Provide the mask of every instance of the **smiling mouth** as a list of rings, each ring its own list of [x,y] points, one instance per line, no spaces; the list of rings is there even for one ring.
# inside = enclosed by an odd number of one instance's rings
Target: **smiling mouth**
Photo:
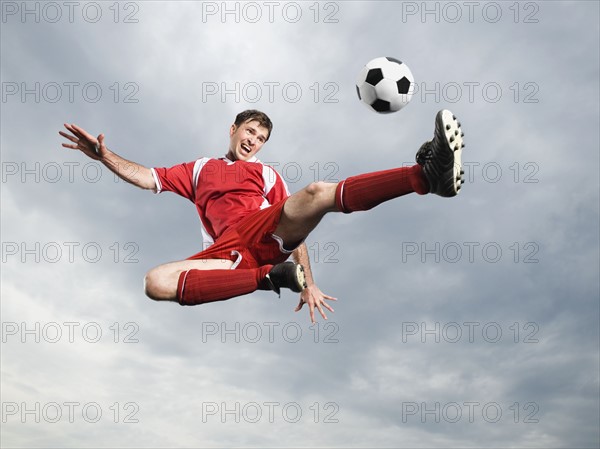
[[[250,154],[251,153],[251,149],[247,146],[243,144],[241,146],[242,151],[246,154]]]

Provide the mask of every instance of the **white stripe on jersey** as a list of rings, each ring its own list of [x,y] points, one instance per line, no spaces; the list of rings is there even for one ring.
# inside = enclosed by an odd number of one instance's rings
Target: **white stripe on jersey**
[[[211,158],[204,157],[196,161],[193,168],[193,174],[192,179],[193,183],[194,195],[198,186],[198,182],[200,178],[200,174],[202,170],[206,164]],[[205,227],[201,219],[200,218],[201,229],[201,233],[203,240],[203,246],[202,250],[205,250],[214,243],[214,239],[212,237],[208,232]]]
[[[153,177],[155,182],[155,186],[154,193],[158,194],[159,193],[162,191],[162,185],[156,172],[154,168],[151,168],[151,173]]]
[[[201,228],[201,232],[203,240],[203,245],[202,250],[204,250],[211,246],[214,242],[214,240],[206,230],[203,224],[201,219],[200,218]]]
[[[199,177],[201,171],[205,165],[212,158],[203,157],[205,158],[198,159],[195,163],[193,169],[193,176],[192,178],[193,182],[194,194],[195,194],[198,184]]]
[[[288,188],[285,182],[281,176],[271,167],[263,164],[259,161],[256,161],[262,164],[262,177],[264,182],[264,186],[265,198],[270,191],[275,185],[278,178],[281,182],[288,196],[290,195]]]

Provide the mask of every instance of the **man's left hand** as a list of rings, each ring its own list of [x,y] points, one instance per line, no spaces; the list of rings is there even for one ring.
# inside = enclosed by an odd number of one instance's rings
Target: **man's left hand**
[[[304,305],[308,303],[311,322],[315,324],[315,307],[326,321],[327,317],[323,309],[324,308],[334,313],[334,309],[324,301],[327,300],[335,301],[338,299],[325,294],[314,284],[311,284],[301,292],[299,303],[295,310],[297,312],[301,310]]]

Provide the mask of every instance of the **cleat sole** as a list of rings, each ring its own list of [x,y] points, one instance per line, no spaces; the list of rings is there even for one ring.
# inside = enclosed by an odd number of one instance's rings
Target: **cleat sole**
[[[304,270],[304,268],[302,265],[298,264],[296,267],[296,277],[297,283],[300,289],[298,292],[300,292],[305,288],[307,288],[306,278]]]
[[[454,194],[458,194],[463,182],[462,176],[465,172],[462,168],[462,149],[464,146],[463,138],[464,134],[461,129],[460,123],[455,116],[448,110],[443,110],[441,113],[441,119],[443,126],[445,136],[449,149],[453,152],[454,164],[452,187]]]

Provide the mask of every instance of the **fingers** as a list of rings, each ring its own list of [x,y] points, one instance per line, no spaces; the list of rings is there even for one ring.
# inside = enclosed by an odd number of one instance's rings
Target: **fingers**
[[[74,128],[73,129],[73,125],[65,124],[64,123],[65,128],[73,134],[71,135],[67,134],[63,132],[59,132],[60,135],[70,140],[75,143],[78,143],[83,140],[86,140],[84,136]]]
[[[320,313],[324,320],[328,320],[328,319],[322,308],[319,305],[318,309]]]
[[[336,302],[337,298],[324,294],[320,291],[316,292],[311,292],[303,291],[298,304],[295,310],[296,312],[300,311],[305,303],[309,305],[309,313],[310,319],[313,324],[316,323],[315,316],[315,309],[317,310],[324,320],[329,320],[324,309],[325,308],[330,312],[334,313],[334,309],[324,300],[332,300]]]
[[[319,312],[322,317],[326,320],[328,319],[326,315],[321,306],[321,305],[326,304],[320,300],[310,301],[309,305],[311,313],[311,320],[314,324],[315,322],[314,315],[314,311],[315,307]]]
[[[96,141],[95,137],[91,135],[81,128],[74,124],[64,124],[65,128],[68,130],[81,141],[81,140],[94,145]]]
[[[62,146],[66,148],[78,150],[79,148],[77,144],[79,140],[72,136],[61,131],[59,131],[59,134],[63,137],[74,143],[76,145],[66,143],[62,143]]]
[[[95,139],[93,136],[88,133],[83,129],[74,124],[70,124],[71,128],[84,138],[90,141],[94,141]]]
[[[78,130],[74,128],[74,125],[68,124],[64,124],[64,127],[77,137],[81,138],[81,135]]]
[[[100,153],[101,155],[100,147],[106,148],[104,145],[104,135],[100,134],[97,139],[75,124],[66,124],[65,122],[64,127],[72,134],[68,134],[62,131],[58,131],[60,135],[74,144],[62,143],[62,147],[76,150],[80,150],[90,157],[97,160],[101,158]]]
[[[63,137],[75,143],[77,143],[78,140],[74,137],[68,134],[61,131],[59,131],[59,134]]]
[[[99,156],[102,148],[106,149],[104,142],[104,134],[100,134],[97,139],[97,143],[95,145],[95,151]]]

